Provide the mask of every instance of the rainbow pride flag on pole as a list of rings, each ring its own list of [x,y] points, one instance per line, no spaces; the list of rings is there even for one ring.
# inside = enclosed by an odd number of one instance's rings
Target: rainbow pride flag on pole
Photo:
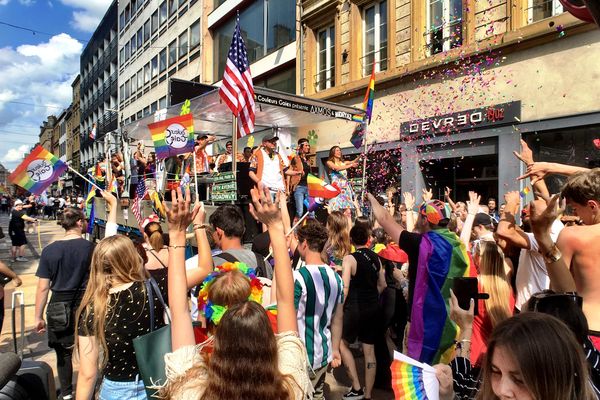
[[[194,149],[194,137],[193,114],[185,114],[147,125],[151,133],[155,148],[156,155],[156,159],[159,160],[184,153],[192,152]]]
[[[398,352],[394,352],[394,360],[390,367],[392,375],[392,386],[394,393],[396,399],[417,400],[439,400],[439,383],[436,377],[434,368],[429,365],[421,363]]]
[[[422,237],[419,252],[418,266],[413,295],[411,313],[411,322],[408,337],[407,349],[408,356],[428,364],[449,363],[451,359],[454,341],[457,335],[457,328],[449,315],[449,299],[454,277],[461,277],[468,276],[470,269],[470,259],[466,247],[460,240],[456,234],[446,229],[437,229],[426,233]]]
[[[328,184],[322,180],[311,174],[308,174],[307,176],[308,196],[315,198],[330,199],[335,197],[341,193],[340,189],[332,185]]]
[[[11,182],[27,190],[35,195],[39,195],[51,184],[59,179],[59,178],[68,168],[67,164],[62,161],[57,157],[39,145],[38,144],[19,166],[8,177]]]
[[[368,88],[363,101],[362,108],[366,111],[364,121],[370,124],[372,115],[374,97],[375,75],[375,71],[376,61],[373,64],[372,72]]]

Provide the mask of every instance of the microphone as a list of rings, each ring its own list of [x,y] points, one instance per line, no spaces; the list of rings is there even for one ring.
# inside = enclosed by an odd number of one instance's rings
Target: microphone
[[[10,352],[5,353],[0,353],[0,390],[15,376],[21,365],[21,360],[17,354]]]

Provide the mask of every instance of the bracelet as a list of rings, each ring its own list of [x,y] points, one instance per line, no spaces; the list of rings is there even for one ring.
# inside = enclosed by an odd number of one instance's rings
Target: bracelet
[[[208,225],[206,224],[194,224],[193,227],[194,230],[207,229],[208,227]]]
[[[184,245],[170,245],[167,247],[175,249],[180,248],[184,248],[186,247],[185,243]]]
[[[469,343],[470,345],[471,341],[472,340],[467,339],[464,339],[459,341],[461,343],[465,342],[463,343]]]

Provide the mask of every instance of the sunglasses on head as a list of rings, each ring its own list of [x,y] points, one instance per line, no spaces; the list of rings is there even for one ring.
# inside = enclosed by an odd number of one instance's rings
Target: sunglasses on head
[[[530,301],[529,309],[536,312],[546,312],[553,309],[562,308],[566,306],[568,307],[574,304],[581,309],[583,302],[583,298],[574,292],[561,293],[547,292],[541,292],[533,295],[529,301]]]

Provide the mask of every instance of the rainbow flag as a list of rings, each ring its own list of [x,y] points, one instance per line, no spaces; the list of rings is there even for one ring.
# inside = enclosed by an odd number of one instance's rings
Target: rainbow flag
[[[324,200],[323,198],[315,197],[308,196],[308,198],[304,200],[304,204],[309,212],[313,212],[317,210],[318,208],[324,204]]]
[[[328,184],[322,180],[311,174],[308,174],[307,176],[308,196],[315,198],[330,199],[335,197],[341,193],[338,187]]]
[[[523,198],[524,198],[530,193],[530,189],[527,185],[520,193],[520,197]]]
[[[363,101],[362,106],[366,113],[365,114],[364,121],[368,121],[370,125],[372,114],[374,97],[375,75],[375,67],[376,63],[374,62],[371,76],[368,88]]]
[[[68,169],[67,165],[57,157],[39,145],[38,144],[19,166],[8,177],[11,182],[25,189],[33,194],[38,195],[42,193],[49,185],[58,180],[60,176]]]
[[[390,367],[392,375],[392,386],[396,399],[419,400],[431,400],[439,398],[439,383],[436,377],[434,368],[429,365],[421,363],[398,352],[394,352],[394,360]]]
[[[450,363],[454,341],[457,335],[457,329],[455,323],[449,318],[449,305],[450,291],[454,277],[468,276],[470,271],[470,260],[466,247],[460,240],[456,234],[446,229],[437,229],[424,234],[420,243],[418,266],[412,301],[411,316],[411,323],[408,336],[408,356],[428,364]]]
[[[194,137],[193,114],[185,114],[147,125],[151,133],[155,148],[156,155],[156,159],[160,160],[183,153],[193,152],[194,148]]]

